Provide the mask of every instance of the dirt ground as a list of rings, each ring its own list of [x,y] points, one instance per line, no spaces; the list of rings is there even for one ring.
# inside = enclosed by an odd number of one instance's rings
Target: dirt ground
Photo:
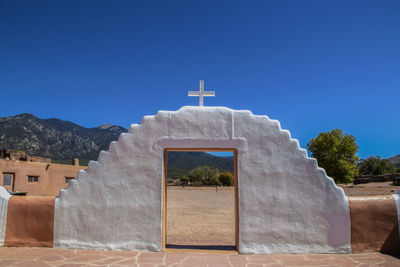
[[[344,190],[346,195],[349,196],[367,196],[386,195],[395,194],[400,188],[400,186],[391,186],[392,182],[372,182],[374,183],[360,184],[356,185],[348,184],[349,185],[339,184],[338,186],[342,187]]]
[[[196,246],[200,245],[219,246],[234,246],[235,242],[235,225],[234,202],[234,187],[220,188],[217,193],[215,187],[191,187],[167,186],[167,229],[166,240],[167,244],[178,245],[191,245]],[[392,186],[390,181],[381,183],[372,183],[356,185],[338,185],[344,189],[346,196],[363,196],[388,195],[396,193],[400,186]]]
[[[234,187],[219,188],[217,193],[215,187],[178,187],[172,186],[167,188],[167,226],[166,243],[176,245],[204,245],[235,246],[235,226],[234,203]]]

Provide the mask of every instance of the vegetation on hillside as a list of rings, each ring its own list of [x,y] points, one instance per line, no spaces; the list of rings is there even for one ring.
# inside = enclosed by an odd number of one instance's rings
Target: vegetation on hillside
[[[188,172],[188,175],[183,175],[179,178],[171,179],[172,178],[167,179],[168,184],[177,185],[182,185],[203,186],[215,186],[219,185],[226,186],[234,186],[234,177],[233,173],[228,171],[224,172],[219,172],[218,168],[214,168],[206,165],[204,166],[198,166]]]
[[[233,157],[222,157],[209,154],[205,152],[168,152],[167,159],[167,169],[168,167],[167,178],[170,179],[178,179],[183,176],[188,176],[189,172],[199,166],[209,166],[217,169],[221,172],[233,172]]]

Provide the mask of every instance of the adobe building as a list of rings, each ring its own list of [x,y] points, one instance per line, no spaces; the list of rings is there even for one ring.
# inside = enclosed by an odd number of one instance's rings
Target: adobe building
[[[50,158],[34,157],[25,155],[25,152],[16,150],[1,150],[0,169],[1,174],[0,185],[2,186],[11,192],[35,196],[57,196],[61,189],[68,187],[69,182],[77,177],[79,171],[85,169],[85,166],[79,166],[79,161],[74,158],[74,165],[58,164],[52,164]]]

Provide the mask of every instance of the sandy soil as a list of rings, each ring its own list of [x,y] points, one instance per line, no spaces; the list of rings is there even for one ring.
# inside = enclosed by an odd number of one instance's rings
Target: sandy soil
[[[166,243],[177,245],[206,245],[233,246],[235,242],[234,188],[219,188],[217,193],[215,187],[204,187],[200,188],[192,187],[176,187],[172,186],[167,188],[167,228]]]
[[[235,242],[234,188],[219,188],[217,193],[215,187],[183,187],[167,186],[167,233],[166,238],[167,244],[180,245],[201,245],[234,246]],[[393,194],[399,190],[400,186],[391,186],[391,182],[383,183],[372,183],[356,185],[338,185],[344,189],[346,196],[362,196],[385,195]]]
[[[391,186],[392,182],[375,182],[373,183],[362,184],[356,185],[349,184],[347,185],[341,184],[337,185],[341,187],[344,189],[346,195],[349,196],[369,196],[384,195],[388,195],[396,193],[400,188],[400,186]]]

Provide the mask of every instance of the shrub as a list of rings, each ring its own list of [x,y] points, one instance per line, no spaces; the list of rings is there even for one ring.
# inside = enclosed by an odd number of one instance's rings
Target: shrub
[[[230,172],[223,172],[218,174],[218,179],[221,185],[222,184],[224,186],[233,186],[234,184],[234,177],[232,173]]]
[[[211,179],[217,175],[218,171],[218,169],[217,168],[213,168],[209,166],[199,166],[189,172],[189,177],[191,182],[196,183],[200,182],[203,185],[210,185],[211,183]]]
[[[218,176],[213,176],[215,177],[212,177],[210,181],[210,185],[221,185],[221,183]]]
[[[188,184],[190,180],[191,179],[187,176],[182,176],[180,179],[181,186],[182,185],[188,185]]]

